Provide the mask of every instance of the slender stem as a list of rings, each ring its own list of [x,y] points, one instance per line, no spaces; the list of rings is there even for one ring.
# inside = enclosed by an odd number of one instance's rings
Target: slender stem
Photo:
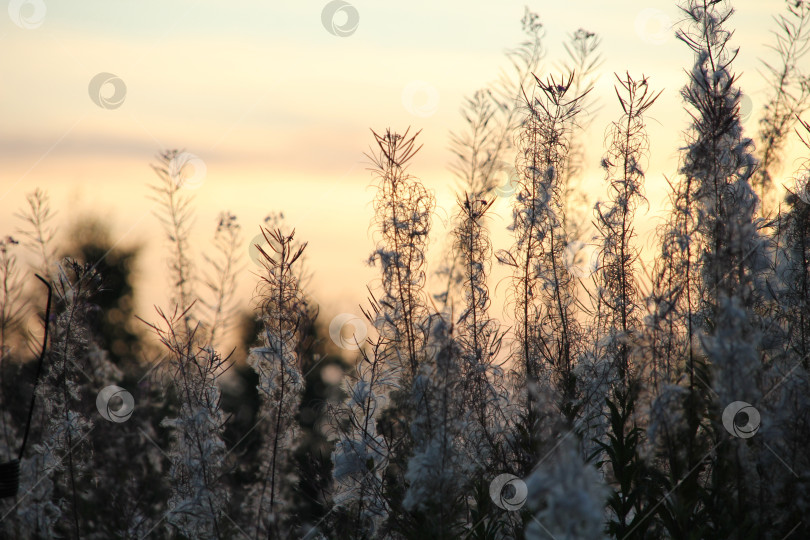
[[[38,360],[31,400],[22,444],[19,451],[18,459],[22,459],[25,447],[28,439],[35,402],[36,390],[42,370],[47,348],[48,333],[52,301],[52,288],[51,284],[39,275],[35,275],[48,289],[48,296],[45,315],[44,333],[41,351]]]

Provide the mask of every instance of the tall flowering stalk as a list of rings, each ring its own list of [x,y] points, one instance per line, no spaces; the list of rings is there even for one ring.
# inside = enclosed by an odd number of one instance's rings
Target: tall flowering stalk
[[[211,296],[210,301],[203,300],[202,304],[206,309],[208,316],[207,339],[212,346],[216,345],[218,335],[229,330],[235,311],[233,303],[237,277],[240,269],[238,263],[238,249],[242,246],[241,229],[236,216],[228,212],[222,212],[219,217],[212,244],[216,252],[216,256],[202,255],[209,267],[204,282],[205,287]]]
[[[464,199],[458,201],[459,209],[458,225],[455,230],[455,248],[463,262],[463,309],[456,323],[456,343],[460,360],[461,389],[468,428],[463,440],[469,456],[480,466],[485,467],[498,451],[503,442],[500,438],[508,421],[506,410],[508,399],[503,379],[503,371],[496,361],[501,346],[503,335],[497,322],[489,316],[490,297],[487,281],[492,249],[485,220],[494,200],[475,199],[468,194]]]
[[[159,153],[158,163],[151,165],[160,181],[151,187],[155,194],[153,199],[160,206],[157,216],[163,226],[172,248],[169,263],[172,287],[172,301],[184,315],[183,326],[186,333],[191,333],[194,318],[192,307],[196,298],[194,293],[195,275],[191,257],[190,234],[193,223],[193,215],[192,198],[181,191],[188,174],[188,154],[180,150],[172,149]]]
[[[512,283],[516,325],[515,330],[518,346],[517,357],[525,383],[535,384],[548,373],[561,396],[560,408],[569,419],[574,417],[575,386],[574,365],[580,345],[579,326],[574,316],[575,287],[574,278],[564,264],[564,252],[568,241],[563,225],[564,202],[562,181],[569,145],[570,127],[579,111],[583,95],[570,96],[573,75],[559,82],[552,77],[545,81],[536,78],[536,91],[532,98],[525,97],[526,115],[519,134],[518,187],[513,210],[514,247],[509,251],[499,251],[497,256],[500,261],[513,269]]]
[[[261,399],[262,439],[260,454],[262,458],[258,481],[251,489],[248,499],[256,537],[282,538],[286,527],[288,486],[292,484],[292,454],[299,429],[296,417],[304,387],[304,380],[301,372],[300,341],[309,321],[307,306],[294,266],[302,256],[307,244],[297,244],[294,240],[294,231],[286,234],[279,229],[263,229],[262,233],[270,248],[266,250],[257,244],[264,265],[260,294],[260,319],[263,325],[261,347],[251,349],[248,362],[259,377],[258,388]]]
[[[36,390],[42,416],[47,421],[42,442],[34,447],[48,473],[57,473],[54,483],[56,498],[66,497],[60,505],[63,518],[69,516],[70,524],[64,527],[78,537],[81,533],[80,514],[80,490],[77,485],[87,472],[90,448],[88,436],[94,426],[83,406],[87,384],[96,382],[85,378],[95,371],[93,364],[93,340],[90,325],[94,309],[91,299],[101,286],[101,276],[88,264],[84,266],[67,258],[59,267],[54,289],[59,313],[54,323],[47,367]],[[50,501],[38,501],[34,504],[48,505]]]
[[[375,220],[380,237],[378,245],[370,257],[370,262],[379,263],[382,276],[383,295],[379,301],[383,310],[378,330],[387,337],[395,348],[395,360],[404,368],[403,373],[413,379],[423,358],[426,335],[423,323],[427,315],[423,290],[425,281],[424,265],[431,217],[435,204],[434,198],[419,181],[407,172],[408,164],[421,147],[416,146],[417,133],[409,137],[409,129],[402,135],[387,130],[383,135],[373,132],[378,151],[370,156],[374,165],[373,171],[378,180],[378,191],[374,202]]]
[[[451,148],[455,157],[450,168],[460,185],[459,190],[469,193],[473,199],[489,198],[494,194],[509,195],[512,185],[499,185],[513,180],[511,172],[514,152],[513,134],[519,127],[522,120],[522,89],[538,70],[544,54],[543,45],[544,28],[539,16],[526,7],[521,23],[525,39],[520,45],[505,52],[512,69],[503,71],[498,81],[489,87],[477,91],[462,104],[462,116],[465,122],[463,130],[450,133]],[[437,272],[438,276],[447,277],[443,292],[434,296],[449,307],[459,300],[463,294],[461,289],[464,278],[464,261],[456,250],[448,249],[444,262]]]
[[[438,313],[431,322],[426,361],[421,365],[411,392],[412,419],[409,428],[414,453],[408,459],[404,479],[407,487],[402,501],[403,515],[398,519],[391,519],[393,529],[404,531],[410,538],[454,538],[463,533],[462,520],[465,514],[470,473],[476,468],[464,451],[462,442],[468,431],[468,425],[464,418],[463,388],[458,350],[453,334],[453,327]]]
[[[401,135],[387,130],[383,136],[373,131],[378,150],[372,156],[378,189],[374,204],[376,225],[380,238],[370,260],[380,264],[383,292],[373,318],[375,329],[386,341],[387,353],[386,358],[398,375],[397,388],[391,394],[391,405],[383,412],[378,426],[390,450],[384,480],[388,503],[391,507],[385,526],[393,530],[401,530],[410,526],[403,518],[406,512],[413,512],[415,516],[427,516],[416,494],[424,489],[423,479],[414,476],[420,464],[434,466],[438,462],[446,464],[452,453],[447,444],[452,428],[449,398],[435,399],[429,387],[451,388],[450,380],[456,358],[439,358],[437,350],[443,350],[450,337],[437,322],[442,318],[429,314],[424,293],[425,271],[425,254],[435,201],[433,196],[420,181],[407,172],[408,163],[419,150],[415,141],[418,134],[408,136],[409,130]],[[431,454],[428,446],[439,443],[442,450]],[[424,521],[416,518],[416,531]]]
[[[800,68],[802,61],[810,50],[810,3],[805,0],[785,0],[785,13],[776,16],[778,28],[774,33],[775,43],[769,46],[778,54],[779,62],[775,66],[764,61],[764,66],[769,78],[770,95],[759,123],[757,156],[761,163],[752,176],[752,184],[759,192],[760,199],[765,200],[773,186],[773,178],[778,172],[785,144],[798,116],[802,114],[810,104],[810,74]]]
[[[157,314],[162,322],[157,324],[148,323],[168,352],[169,380],[180,404],[175,416],[164,418],[161,425],[171,428],[170,458],[172,479],[167,523],[176,530],[189,537],[207,536],[221,538],[226,531],[222,522],[222,515],[229,499],[228,489],[221,479],[225,469],[225,447],[222,437],[225,419],[220,406],[219,376],[230,363],[212,347],[212,334],[208,329],[216,328],[217,309],[213,309],[215,322],[204,327],[198,316],[192,314],[197,300],[194,288],[195,279],[191,259],[190,235],[193,216],[192,199],[181,192],[188,177],[189,154],[175,149],[160,153],[158,163],[152,166],[160,181],[152,187],[160,209],[158,216],[173,250],[168,264],[172,276],[174,309],[170,316],[158,307]],[[231,294],[227,248],[225,270],[220,272],[219,290],[214,285],[214,292],[221,302]],[[224,225],[233,234],[239,232],[229,218]]]
[[[450,134],[452,150],[455,158],[450,168],[465,191],[469,192],[473,198],[481,198],[489,196],[502,180],[498,175],[503,172],[504,160],[509,159],[509,153],[514,150],[513,135],[522,122],[522,90],[532,79],[532,73],[537,72],[544,55],[543,42],[544,28],[539,16],[527,7],[521,22],[524,38],[520,45],[505,52],[512,69],[503,71],[498,81],[489,88],[476,91],[471,98],[467,98],[462,107],[462,115],[465,122],[464,131]]]
[[[367,338],[366,343],[356,343],[360,356],[356,369],[356,376],[345,383],[346,400],[331,409],[332,423],[336,438],[332,460],[334,464],[333,475],[335,481],[334,503],[344,517],[345,529],[344,534],[358,538],[373,538],[388,515],[390,508],[385,497],[383,480],[390,458],[391,448],[388,442],[376,428],[383,408],[387,405],[391,391],[398,389],[399,374],[385,356],[391,352],[382,335],[375,339]],[[381,308],[372,297],[371,309],[364,312],[369,322],[373,324],[381,312]]]
[[[49,195],[43,190],[38,188],[25,196],[28,204],[26,211],[16,214],[16,217],[24,222],[24,226],[18,231],[27,247],[36,255],[38,262],[37,270],[44,276],[51,276],[54,270],[52,266],[56,259],[56,250],[53,241],[56,235],[56,231],[52,224],[56,214],[51,209]]]
[[[17,257],[14,251],[18,243],[13,237],[8,236],[0,240],[0,389],[4,388],[3,379],[7,369],[7,361],[12,358],[12,343],[19,330],[24,312],[24,305],[22,301],[23,282],[21,278],[17,264]],[[5,403],[3,409],[0,413],[0,421],[2,425],[2,440],[0,440],[0,460],[10,459],[17,441],[14,426]]]
[[[617,536],[623,537],[634,524],[630,524],[634,514],[642,514],[640,490],[642,463],[639,453],[643,431],[636,424],[635,398],[641,373],[630,361],[640,333],[640,305],[635,268],[638,259],[633,222],[637,207],[646,201],[643,194],[644,164],[648,146],[643,116],[659,96],[651,90],[646,77],[636,80],[627,73],[622,77],[616,75],[618,84],[614,87],[624,114],[608,128],[610,145],[602,162],[609,185],[609,202],[595,206],[596,224],[602,239],[598,269],[595,278],[597,289],[596,323],[600,340],[596,345],[597,365],[603,367],[593,375],[598,379],[588,386],[592,393],[583,397],[586,416],[592,422],[591,439],[597,444],[591,456],[602,456],[600,463],[613,487],[609,506],[614,514],[609,525]]]
[[[568,42],[563,44],[569,59],[565,63],[565,69],[573,75],[571,94],[584,97],[580,103],[581,113],[571,118],[569,150],[566,155],[566,162],[563,168],[565,176],[562,181],[563,215],[563,226],[570,242],[569,249],[574,253],[585,233],[584,224],[586,220],[582,210],[586,207],[586,200],[580,187],[580,183],[587,157],[586,148],[581,139],[589,130],[597,108],[597,101],[591,93],[599,79],[598,69],[604,61],[600,52],[601,38],[593,32],[580,28],[569,36]]]
[[[804,475],[795,472],[808,470],[810,463],[807,452],[803,450],[810,435],[810,422],[807,413],[810,408],[810,294],[810,136],[810,123],[799,120],[803,133],[798,134],[806,148],[804,161],[796,172],[794,185],[788,189],[778,220],[778,229],[774,287],[776,294],[782,351],[768,367],[766,378],[777,384],[768,392],[767,409],[768,421],[762,430],[773,453],[763,454],[768,480],[763,487],[769,502],[763,519],[780,524],[779,531],[787,530],[802,522],[810,507],[810,499],[806,495]]]
[[[228,491],[221,478],[225,468],[225,447],[222,437],[225,419],[220,407],[220,391],[217,385],[219,375],[227,366],[228,358],[223,359],[211,346],[200,346],[201,341],[196,335],[196,326],[188,335],[182,330],[188,314],[175,309],[170,317],[158,308],[158,313],[163,322],[161,326],[149,324],[169,352],[169,373],[171,382],[180,404],[176,417],[165,418],[160,424],[171,429],[171,442],[169,453],[172,494],[169,503],[168,524],[179,532],[190,537],[223,537],[222,514],[229,497]]]
[[[722,0],[691,0],[681,5],[688,24],[677,35],[693,52],[695,61],[682,95],[693,118],[680,170],[692,216],[697,217],[688,240],[690,273],[683,287],[687,294],[697,293],[684,317],[689,326],[687,337],[698,336],[700,341],[686,343],[683,383],[663,387],[653,406],[650,430],[652,445],[666,448],[663,454],[668,474],[664,489],[678,482],[683,496],[662,510],[670,534],[677,535],[700,529],[713,536],[735,536],[746,530],[763,508],[754,504],[761,480],[756,470],[757,450],[736,439],[726,443],[718,412],[734,401],[757,402],[761,395],[761,339],[764,322],[759,313],[764,295],[763,271],[767,263],[765,246],[755,214],[759,202],[750,184],[756,167],[751,140],[743,136],[739,112],[741,93],[731,66],[737,52],[729,49],[730,31],[725,28],[733,10]],[[729,519],[712,518],[719,507],[725,508]]]
[[[736,77],[731,71],[731,63],[736,53],[726,47],[732,34],[723,26],[734,11],[722,1],[703,2],[692,0],[683,7],[691,27],[678,35],[694,51],[696,60],[688,85],[681,91],[686,102],[694,109],[690,140],[685,152],[681,174],[694,182],[696,202],[701,210],[698,232],[702,242],[701,251],[702,311],[706,333],[704,345],[718,372],[716,390],[723,401],[730,402],[756,390],[751,384],[755,380],[759,362],[756,350],[759,337],[758,322],[754,310],[761,301],[764,288],[762,272],[766,265],[764,241],[759,234],[755,216],[758,200],[750,184],[756,166],[752,141],[743,136],[739,116],[740,91],[736,88]]]
[[[642,162],[649,147],[644,124],[644,115],[659,96],[650,90],[646,77],[636,81],[627,73],[624,78],[617,76],[618,84],[615,89],[624,115],[609,128],[610,146],[602,162],[609,183],[610,201],[595,207],[596,221],[602,241],[599,257],[599,269],[596,275],[598,307],[597,314],[600,336],[604,336],[604,354],[609,357],[609,363],[620,381],[626,386],[629,373],[630,342],[639,324],[639,301],[636,288],[635,267],[638,257],[638,250],[633,244],[635,233],[633,222],[637,207],[646,202],[643,193],[644,170]]]
[[[788,350],[802,359],[803,366],[807,369],[810,364],[810,300],[810,159],[806,159],[795,175],[795,184],[786,197],[786,209],[780,217],[778,242],[781,247],[777,252],[777,274],[781,285],[778,296],[783,316],[786,321]],[[806,147],[810,151],[810,124],[802,121],[801,125],[808,132],[801,138]]]
[[[657,234],[660,245],[660,251],[655,259],[651,277],[651,289],[645,297],[646,311],[640,343],[644,370],[650,382],[652,393],[657,393],[661,386],[674,381],[682,360],[686,359],[690,366],[697,335],[696,306],[700,295],[694,278],[697,261],[697,229],[698,213],[692,198],[692,179],[686,178],[681,182],[670,182],[670,209],[667,221],[658,227]]]

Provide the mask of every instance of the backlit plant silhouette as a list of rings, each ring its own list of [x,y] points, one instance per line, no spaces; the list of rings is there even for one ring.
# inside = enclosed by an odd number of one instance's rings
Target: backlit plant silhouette
[[[675,168],[666,175],[667,201],[653,238],[642,239],[642,220],[649,217],[648,160],[660,151],[646,130],[663,94],[655,79],[627,70],[612,81],[617,100],[600,103],[610,115],[599,160],[586,135],[596,128],[602,38],[581,27],[569,35],[562,70],[546,65],[544,23],[528,8],[522,20],[523,42],[506,53],[511,68],[462,104],[462,128],[449,136],[457,191],[453,208],[440,209],[432,187],[441,179],[421,175],[420,131],[371,130],[371,264],[378,272],[351,319],[352,336],[319,309],[303,268],[309,245],[273,213],[248,247],[238,218],[227,210],[198,230],[188,188],[190,153],[169,149],[158,154],[151,188],[168,253],[168,293],[154,320],[119,320],[139,357],[123,363],[94,303],[110,286],[102,262],[115,247],[90,262],[56,250],[61,238],[45,191],[29,193],[19,228],[0,242],[0,473],[20,467],[19,490],[0,500],[2,538],[116,538],[499,539],[810,538],[810,190],[810,124],[804,115],[810,94],[801,62],[808,48],[809,4],[791,0],[776,21],[775,48],[780,60],[764,72],[770,91],[754,136],[745,131],[743,81],[736,72],[732,9],[727,0],[682,0],[676,36],[687,68],[680,94],[687,123]],[[252,311],[236,296],[247,246],[257,263]],[[25,277],[37,271],[55,292],[55,308],[48,318]],[[111,420],[116,404],[98,401],[119,384],[132,396],[136,408]],[[795,133],[804,144],[798,168],[787,176],[779,171]],[[35,406],[28,450],[18,454],[32,395]],[[36,380],[40,324],[48,330],[41,377]],[[591,181],[604,192],[591,208],[581,186]],[[446,238],[435,262],[429,249],[443,225]],[[587,245],[596,249],[587,270],[580,264]],[[197,231],[213,233],[212,241],[199,245]],[[4,491],[19,479],[0,477]]]

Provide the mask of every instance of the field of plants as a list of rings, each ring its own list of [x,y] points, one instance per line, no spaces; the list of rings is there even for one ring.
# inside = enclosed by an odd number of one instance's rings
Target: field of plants
[[[320,314],[308,285],[310,274],[330,270],[306,267],[307,242],[277,213],[254,230],[223,210],[209,243],[193,246],[195,203],[186,189],[194,156],[177,148],[159,152],[149,182],[166,244],[168,294],[154,312],[135,313],[133,266],[140,252],[119,246],[102,223],[82,220],[66,232],[46,191],[34,189],[0,246],[0,538],[349,539],[810,539],[810,117],[810,2],[780,2],[771,37],[779,61],[763,66],[770,93],[754,134],[743,131],[731,2],[724,0],[682,0],[677,33],[684,59],[682,103],[691,118],[669,184],[667,217],[657,228],[653,258],[644,257],[635,227],[645,207],[645,172],[652,144],[645,128],[662,89],[642,73],[601,74],[600,36],[584,29],[571,33],[563,72],[545,58],[543,19],[526,8],[519,45],[507,53],[508,76],[470,95],[463,105],[464,128],[450,134],[457,197],[448,238],[432,237],[438,210],[434,192],[409,167],[421,157],[418,130],[373,128],[367,153],[374,189],[369,263],[380,273],[359,303],[364,318]],[[608,197],[591,208],[582,207],[583,133],[605,130],[600,169]],[[241,265],[246,238],[260,234],[252,252],[260,268],[252,306],[242,306],[235,293],[239,280],[254,279]],[[591,121],[598,77],[612,77],[614,121],[603,127]],[[510,202],[509,245],[493,242],[492,204],[505,196]],[[786,143],[797,135],[804,144],[800,167],[787,171]],[[494,290],[504,295],[506,321],[492,310]],[[441,260],[427,260],[430,243],[443,244]],[[241,346],[227,349],[225,335],[237,335]],[[493,267],[509,276],[494,287]],[[585,245],[596,246],[592,259],[583,263]]]

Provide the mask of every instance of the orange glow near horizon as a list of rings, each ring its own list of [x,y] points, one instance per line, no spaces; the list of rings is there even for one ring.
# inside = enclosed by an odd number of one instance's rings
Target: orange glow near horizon
[[[196,191],[196,225],[192,239],[198,256],[214,232],[217,213],[227,210],[239,216],[245,246],[239,294],[246,309],[256,281],[247,251],[267,213],[282,211],[300,239],[309,242],[306,262],[312,274],[311,293],[327,317],[342,312],[358,312],[377,273],[365,263],[374,241],[371,230],[373,182],[364,153],[373,141],[369,129],[420,129],[422,148],[410,171],[436,192],[438,202],[428,270],[436,270],[447,235],[443,223],[455,210],[455,180],[447,168],[451,160],[448,133],[463,128],[459,110],[465,96],[495,80],[508,63],[502,52],[519,44],[524,0],[479,5],[453,0],[438,5],[425,1],[403,3],[353,2],[361,18],[355,32],[344,37],[329,34],[320,17],[326,1],[221,4],[189,1],[165,2],[43,2],[47,9],[38,26],[34,11],[24,13],[31,29],[0,13],[0,40],[7,52],[0,61],[7,80],[0,90],[3,123],[0,129],[0,205],[0,234],[13,234],[18,224],[13,216],[36,186],[48,190],[60,229],[87,214],[108,220],[119,243],[145,246],[138,273],[138,314],[151,319],[153,304],[164,304],[167,290],[165,241],[148,198],[156,153],[167,148],[183,148],[201,158],[207,167],[203,183]],[[566,35],[582,27],[601,36],[604,61],[596,91],[599,109],[584,140],[587,164],[581,184],[591,207],[605,192],[599,166],[606,126],[620,111],[613,92],[613,72],[649,75],[652,88],[665,90],[649,119],[650,156],[646,190],[651,209],[636,224],[639,246],[650,250],[656,219],[663,213],[667,192],[664,176],[676,177],[678,153],[689,120],[678,95],[693,60],[690,50],[661,24],[680,19],[675,4],[662,1],[576,2],[532,2],[546,29],[545,73],[560,73]],[[753,113],[743,123],[753,138],[768,85],[757,72],[761,58],[772,58],[766,48],[779,2],[735,1],[736,46],[742,47],[734,66]],[[104,108],[91,101],[87,84],[102,71],[117,75],[127,87],[119,107]],[[491,222],[494,248],[508,248],[510,212],[505,200],[497,202]],[[792,175],[799,146],[788,146],[782,178]],[[499,286],[492,314],[502,317],[503,285]],[[493,267],[492,292],[504,271]],[[102,98],[115,99],[113,87],[103,87]]]

